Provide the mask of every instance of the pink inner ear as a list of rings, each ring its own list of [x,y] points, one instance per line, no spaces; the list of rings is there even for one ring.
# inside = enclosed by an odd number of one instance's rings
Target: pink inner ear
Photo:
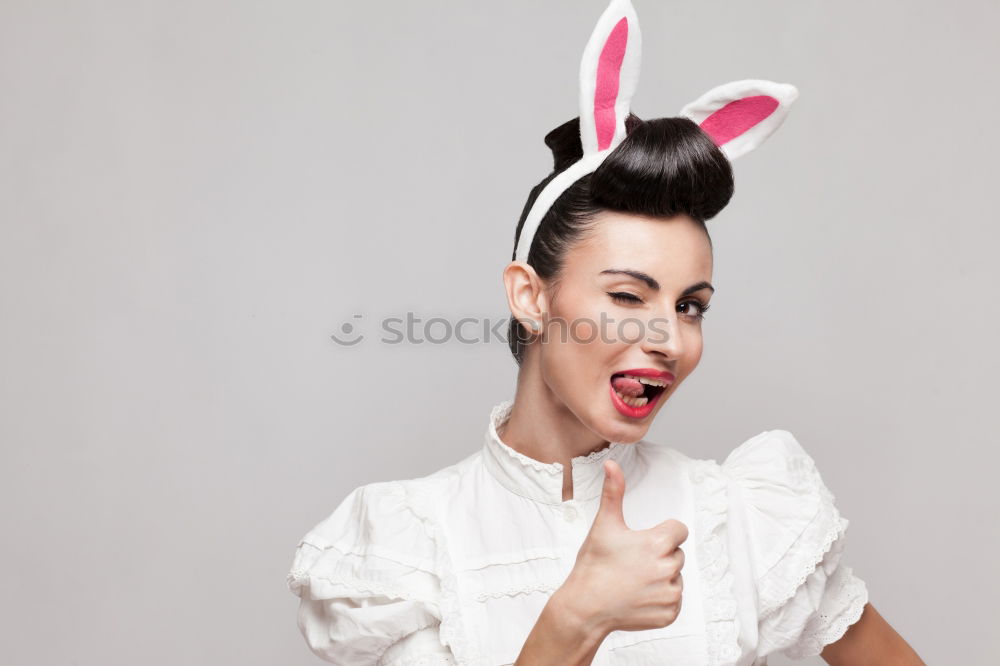
[[[617,23],[609,35],[599,57],[596,79],[594,106],[594,116],[598,150],[604,150],[609,146],[614,136],[616,123],[615,106],[619,90],[620,72],[626,49],[628,32],[627,18],[623,17]]]
[[[711,136],[717,145],[721,146],[730,140],[743,134],[769,116],[778,107],[779,102],[776,98],[766,95],[757,95],[734,100],[714,112],[700,123],[700,127]]]

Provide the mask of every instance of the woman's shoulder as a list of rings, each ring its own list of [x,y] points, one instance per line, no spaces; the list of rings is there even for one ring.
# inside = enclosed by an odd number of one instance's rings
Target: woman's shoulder
[[[791,490],[797,489],[805,492],[826,490],[812,457],[789,430],[775,429],[763,431],[745,440],[731,450],[721,463],[713,458],[698,458],[672,446],[654,443],[644,439],[639,443],[640,456],[656,464],[686,470],[695,481],[703,481],[707,476],[746,486],[762,483]]]
[[[341,554],[374,555],[398,561],[407,561],[415,554],[412,550],[408,553],[404,544],[420,533],[411,511],[411,499],[406,483],[398,481],[377,481],[358,486],[348,492],[332,511],[306,532],[300,541],[299,548],[300,552],[335,550]],[[410,562],[413,566],[429,567],[433,562]]]
[[[780,651],[795,659],[819,654],[824,646],[840,637],[849,625],[858,619],[868,598],[867,586],[843,561],[849,520],[840,513],[833,493],[824,481],[813,457],[791,432],[782,428],[762,432],[744,441],[730,453],[719,467],[727,480],[731,515],[730,527],[742,537],[742,549],[747,553],[757,593],[759,655]]]
[[[307,532],[298,543],[286,580],[287,588],[302,599],[298,623],[312,650],[325,659],[337,663],[374,663],[391,650],[431,652],[443,663],[455,663],[439,641],[437,624],[441,621],[441,607],[452,599],[445,584],[451,574],[436,545],[436,534],[423,513],[423,497],[429,486],[425,479],[370,482],[350,490],[331,513]],[[402,652],[397,652],[391,663],[402,663]]]
[[[470,457],[426,475],[412,478],[372,481],[355,487],[348,492],[326,517],[321,520],[302,537],[301,542],[322,549],[335,548],[341,552],[379,555],[395,558],[418,555],[430,556],[430,542],[435,520],[466,475],[475,456]],[[414,548],[414,543],[427,546]]]
[[[818,513],[825,508],[831,511],[835,510],[835,498],[823,480],[814,459],[790,431],[783,429],[765,430],[747,439],[734,448],[718,466],[739,500],[752,511],[757,522],[761,522],[766,514],[772,516],[787,531],[798,531],[816,518]]]
[[[372,540],[397,534],[424,518],[458,480],[459,474],[455,464],[428,475],[414,478],[373,481],[355,487],[347,493],[333,511],[306,534],[305,540],[321,540],[328,541],[335,538],[345,547],[360,547],[363,539]]]
[[[785,476],[781,472],[790,472],[790,478],[801,479],[808,477],[808,471],[815,468],[814,460],[791,432],[783,428],[763,431],[747,439],[734,448],[727,456],[720,466],[727,472],[738,476],[748,473],[760,473],[769,472],[778,476]]]
[[[849,521],[839,513],[834,495],[824,481],[814,459],[790,431],[782,429],[764,431],[744,441],[732,450],[719,467],[727,482],[730,510],[740,510],[739,527],[744,534],[758,589],[761,616],[765,616],[786,602],[826,557],[831,567],[838,558]]]
[[[790,431],[781,429],[763,431],[745,440],[731,450],[721,463],[715,459],[696,457],[670,445],[655,443],[645,439],[637,443],[638,456],[649,464],[674,469],[686,470],[692,479],[699,483],[711,478],[743,487],[748,491],[757,490],[763,485],[784,489],[786,498],[790,498],[798,493],[815,494],[829,491],[823,483],[813,458]]]

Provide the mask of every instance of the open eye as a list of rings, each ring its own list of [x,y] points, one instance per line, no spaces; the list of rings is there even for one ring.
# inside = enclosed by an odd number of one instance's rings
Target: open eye
[[[696,300],[683,301],[678,306],[678,311],[685,315],[693,318],[697,320],[701,320],[705,318],[705,314],[709,308],[709,304]],[[691,306],[694,306],[694,312],[693,314]],[[684,310],[681,308],[687,308]]]
[[[625,292],[607,292],[612,299],[619,303],[633,304],[642,303],[642,299],[632,294]]]

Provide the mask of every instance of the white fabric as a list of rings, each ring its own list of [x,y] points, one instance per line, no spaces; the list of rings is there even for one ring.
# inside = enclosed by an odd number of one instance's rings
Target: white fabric
[[[527,262],[533,239],[542,219],[562,193],[582,177],[594,172],[607,157],[627,136],[625,121],[630,112],[631,101],[637,86],[641,65],[641,34],[635,9],[629,0],[612,0],[599,18],[586,45],[580,64],[578,79],[579,128],[582,152],[581,158],[550,181],[536,198],[522,225],[515,251],[516,261]],[[600,149],[595,117],[595,108],[597,103],[598,77],[602,53],[610,35],[621,19],[627,22],[626,48],[617,75],[617,86],[614,102],[615,130],[608,146]]]
[[[689,118],[700,126],[715,112],[735,101],[762,95],[775,99],[779,104],[768,116],[730,139],[722,143],[719,147],[729,160],[733,161],[758,147],[774,133],[783,123],[799,94],[798,90],[794,85],[759,79],[745,79],[726,83],[712,88],[696,99],[688,103],[679,111],[678,115]]]
[[[532,242],[543,218],[561,194],[581,178],[595,171],[609,154],[611,150],[606,150],[586,155],[561,172],[548,182],[533,202],[531,210],[525,219],[519,237],[515,255],[517,261],[527,262]]]
[[[545,464],[516,452],[497,437],[497,426],[509,416],[511,401],[494,406],[482,448],[461,461],[422,478],[372,483],[354,489],[331,515],[302,537],[286,582],[300,598],[298,624],[310,648],[328,662],[348,665],[513,664],[547,599],[566,578],[599,507],[605,457],[615,458],[627,479],[622,511],[630,529],[645,529],[673,516],[690,527],[685,545],[684,602],[677,620],[667,627],[641,631],[614,631],[604,640],[592,664],[660,664],[761,666],[769,653],[781,652],[795,659],[817,654],[856,621],[869,597],[866,586],[841,560],[848,520],[841,517],[811,458],[787,430],[767,430],[741,443],[723,462],[693,459],[671,447],[643,440],[633,444],[611,443],[602,450],[572,459],[574,499],[562,502],[562,464]]]
[[[603,152],[607,153],[623,141],[627,134],[625,120],[630,112],[631,102],[637,87],[641,66],[641,33],[637,14],[630,0],[612,0],[599,18],[584,50],[579,71],[579,115],[581,146],[584,155],[592,155],[600,150],[595,118],[595,106],[599,86],[598,77],[602,53],[612,32],[621,21],[625,21],[627,34],[626,47],[617,76],[617,89],[614,93],[614,106],[615,128],[610,144]]]
[[[547,183],[530,207],[518,236],[514,254],[516,261],[527,262],[535,235],[544,217],[558,198],[579,179],[596,171],[600,165],[627,137],[625,121],[630,112],[631,102],[636,90],[641,69],[641,34],[637,16],[630,0],[610,0],[609,5],[599,18],[584,50],[580,65],[578,82],[579,124],[582,158]],[[798,94],[796,86],[760,79],[745,79],[716,86],[683,107],[679,113],[700,125],[715,112],[733,102],[760,95],[772,96],[779,104],[771,114],[747,126],[740,124],[734,136],[727,132],[725,138],[712,137],[730,162],[758,147],[782,124]],[[627,26],[627,41],[617,79],[613,76],[598,82],[604,49],[613,30],[623,20]],[[603,85],[603,94],[613,87],[615,127],[610,143],[601,150],[595,119],[595,107],[599,104],[597,92]],[[600,101],[601,107],[608,102],[603,95]]]

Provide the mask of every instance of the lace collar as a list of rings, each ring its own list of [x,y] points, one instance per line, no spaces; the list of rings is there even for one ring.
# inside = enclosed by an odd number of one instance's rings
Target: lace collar
[[[544,463],[516,451],[501,440],[497,433],[498,428],[509,418],[514,401],[507,400],[496,405],[492,410],[483,448],[483,457],[488,471],[507,489],[517,494],[547,504],[562,504],[563,466],[560,462]],[[604,480],[603,461],[607,458],[616,459],[627,479],[636,457],[634,445],[611,441],[606,447],[585,456],[577,456],[571,460],[573,476],[573,501],[589,500],[601,496]]]

